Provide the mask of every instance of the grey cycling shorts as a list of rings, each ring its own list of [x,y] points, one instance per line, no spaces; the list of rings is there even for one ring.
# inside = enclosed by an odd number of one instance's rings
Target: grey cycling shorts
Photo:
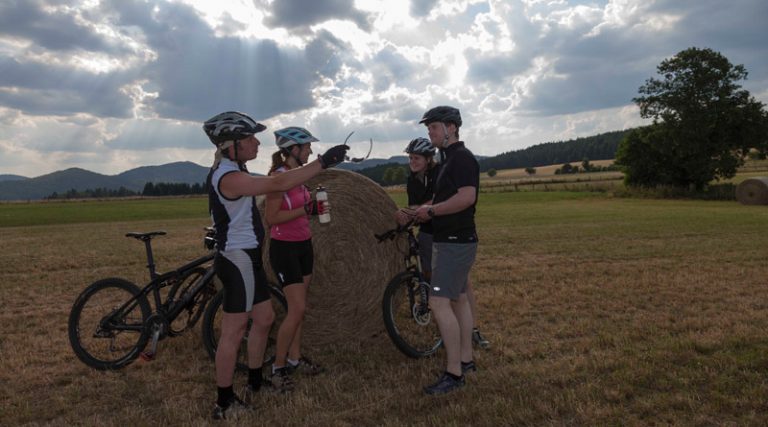
[[[455,243],[433,242],[432,263],[431,295],[442,297],[446,297],[452,300],[456,300],[461,294],[466,292],[468,277],[476,257],[477,247],[477,243]]]

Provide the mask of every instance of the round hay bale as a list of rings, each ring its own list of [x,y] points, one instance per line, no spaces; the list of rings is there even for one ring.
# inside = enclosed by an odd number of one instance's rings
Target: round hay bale
[[[768,177],[754,177],[746,180],[739,184],[736,189],[736,198],[741,204],[750,205],[764,205],[768,204]]]
[[[393,215],[397,205],[377,183],[358,173],[336,169],[324,171],[306,183],[313,191],[320,183],[326,188],[331,206],[331,223],[321,224],[315,217],[310,221],[315,259],[312,281],[309,288],[305,320],[302,330],[302,343],[310,347],[326,346],[351,341],[363,341],[382,333],[384,329],[381,310],[381,304],[384,288],[390,279],[404,268],[402,254],[396,250],[395,242],[378,243],[374,236],[396,226]],[[269,264],[268,237],[264,250],[265,267],[270,281],[278,283]],[[263,199],[258,206],[263,216]]]

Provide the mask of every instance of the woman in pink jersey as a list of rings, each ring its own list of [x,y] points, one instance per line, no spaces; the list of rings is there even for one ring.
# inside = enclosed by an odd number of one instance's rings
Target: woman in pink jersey
[[[311,198],[311,194],[306,186],[299,185],[285,192],[268,194],[266,199],[265,216],[270,228],[270,263],[284,291],[288,306],[288,312],[278,331],[275,359],[272,368],[271,383],[277,391],[289,391],[293,389],[293,382],[289,375],[297,370],[310,375],[321,373],[322,368],[303,356],[300,349],[301,329],[306,307],[307,292],[313,269],[313,250],[309,222],[310,216],[325,212],[328,207]],[[288,127],[274,132],[279,150],[273,154],[270,175],[275,175],[304,166],[312,152],[310,143],[318,141],[308,130],[298,127]]]

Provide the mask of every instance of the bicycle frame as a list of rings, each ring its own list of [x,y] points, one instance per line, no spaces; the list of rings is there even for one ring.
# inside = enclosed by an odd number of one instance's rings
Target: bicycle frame
[[[415,224],[413,221],[388,231],[380,235],[376,234],[374,235],[380,243],[386,240],[393,240],[398,234],[407,233],[407,240],[408,248],[404,255],[405,267],[407,271],[411,271],[417,276],[419,281],[421,282],[425,281],[422,268],[421,259],[419,252],[419,244],[413,230]]]
[[[151,291],[153,295],[156,311],[167,310],[163,313],[170,319],[174,319],[178,315],[189,300],[194,297],[203,285],[209,281],[205,280],[211,278],[215,273],[212,265],[206,267],[206,272],[202,280],[198,280],[198,284],[179,299],[174,301],[175,294],[169,294],[163,303],[160,293],[161,284],[166,281],[178,277],[182,277],[185,273],[214,259],[216,253],[209,253],[175,270],[159,275],[146,286],[140,295],[145,295]]]
[[[170,279],[181,276],[188,271],[213,260],[215,253],[210,253],[195,260],[175,270],[160,274],[154,272],[154,265],[150,263],[152,266],[150,274],[155,276],[140,292],[108,315],[100,322],[102,324],[110,320],[120,313],[133,311],[140,298],[148,298],[151,292],[155,309],[153,314],[162,313],[169,321],[173,321],[190,301],[199,291],[202,286],[206,284],[215,273],[215,271],[212,266],[208,266],[205,275],[197,283],[196,287],[192,289],[177,300],[173,301],[175,295],[170,294],[164,303],[160,294],[161,284]],[[112,326],[111,329],[120,330],[134,330],[139,331],[145,326],[141,324],[136,326],[124,325],[126,326]],[[170,307],[165,306],[171,301]]]

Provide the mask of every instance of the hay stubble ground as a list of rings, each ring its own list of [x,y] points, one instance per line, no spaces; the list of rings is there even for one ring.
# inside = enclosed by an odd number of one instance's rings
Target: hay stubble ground
[[[473,275],[480,305],[479,324],[494,345],[490,351],[477,350],[480,371],[469,378],[466,389],[445,398],[426,398],[419,389],[435,377],[443,359],[411,360],[399,354],[383,334],[362,346],[354,339],[330,348],[307,349],[329,369],[323,376],[301,380],[292,396],[265,396],[257,412],[241,421],[243,425],[711,425],[765,425],[768,412],[768,209],[734,203],[613,199],[591,193],[482,193],[478,217],[481,245]],[[66,319],[75,295],[94,279],[118,275],[139,283],[146,277],[141,246],[121,236],[133,230],[167,229],[170,235],[157,242],[157,254],[160,267],[190,259],[202,251],[199,234],[207,218],[194,218],[0,227],[3,261],[0,265],[0,417],[3,425],[206,425],[214,396],[212,363],[206,358],[197,328],[182,337],[161,342],[159,359],[151,363],[137,362],[119,372],[95,372],[76,360],[66,338]]]

